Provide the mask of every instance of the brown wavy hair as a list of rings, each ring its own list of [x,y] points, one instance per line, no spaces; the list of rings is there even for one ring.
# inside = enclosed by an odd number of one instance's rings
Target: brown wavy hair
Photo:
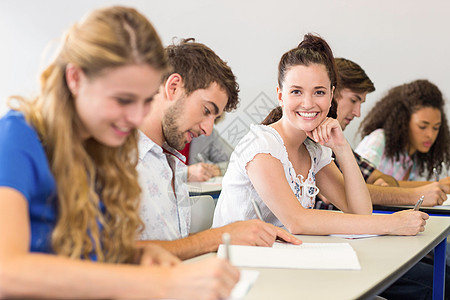
[[[359,65],[352,61],[344,58],[335,58],[335,62],[337,67],[337,71],[338,79],[339,84],[336,86],[334,96],[336,98],[340,98],[342,90],[347,88],[356,93],[370,93],[375,91],[375,87],[373,83],[362,68]]]
[[[420,109],[426,107],[431,107],[437,109],[441,112],[441,126],[436,140],[428,153],[424,153],[416,152],[412,158],[418,169],[420,175],[423,175],[426,170],[428,179],[433,175],[433,167],[436,167],[438,172],[442,172],[442,162],[448,167],[450,166],[450,135],[447,120],[444,109],[444,101],[441,92],[437,86],[427,80],[417,80],[390,89],[382,99],[377,102],[361,123],[359,127],[359,131],[362,137],[366,136],[375,130],[380,128],[384,129],[386,139],[385,152],[387,157],[397,160],[407,149],[409,143],[408,134],[411,115]]]
[[[172,71],[166,74],[164,81],[173,73],[179,73],[183,78],[184,86],[187,96],[198,89],[206,89],[214,82],[218,84],[228,94],[228,101],[223,111],[230,112],[237,108],[239,101],[238,95],[239,91],[239,86],[231,69],[215,52],[205,45],[197,42],[192,38],[182,39],[178,44],[174,44],[166,47],[166,52],[169,59],[169,63]]]
[[[23,111],[28,122],[36,129],[45,148],[51,170],[56,180],[58,200],[57,205],[57,221],[51,237],[52,247],[55,253],[75,259],[79,258],[90,259],[90,254],[95,254],[98,261],[115,262],[131,262],[136,253],[135,242],[139,230],[143,225],[138,213],[140,193],[136,170],[137,158],[137,130],[135,129],[120,147],[109,147],[100,143],[93,138],[83,141],[79,134],[79,128],[83,126],[74,106],[74,99],[65,81],[65,70],[68,62],[80,67],[89,79],[93,79],[107,69],[133,64],[147,64],[166,73],[167,60],[162,44],[154,28],[145,17],[134,9],[123,7],[111,7],[93,11],[81,22],[73,26],[65,36],[56,58],[43,72],[40,77],[41,93],[36,99],[29,101],[21,97],[11,97],[19,101],[19,106],[15,109]],[[104,204],[105,212],[100,207],[100,200]]]

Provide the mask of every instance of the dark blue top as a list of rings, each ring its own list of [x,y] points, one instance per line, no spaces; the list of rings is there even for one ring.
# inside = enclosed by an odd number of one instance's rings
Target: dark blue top
[[[0,186],[5,186],[13,188],[23,194],[28,202],[29,215],[31,227],[31,240],[30,251],[35,252],[39,252],[52,253],[50,235],[56,223],[56,187],[54,178],[49,167],[48,160],[42,145],[36,131],[26,121],[22,113],[14,111],[9,111],[4,117],[0,119]]]

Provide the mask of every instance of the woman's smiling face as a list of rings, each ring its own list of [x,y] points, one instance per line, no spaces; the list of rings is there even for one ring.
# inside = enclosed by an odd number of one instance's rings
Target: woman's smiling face
[[[309,132],[313,130],[326,118],[330,108],[333,94],[333,90],[331,84],[325,65],[313,64],[308,66],[298,65],[291,67],[286,73],[282,88],[277,89],[279,103],[283,108],[283,116],[296,128]]]

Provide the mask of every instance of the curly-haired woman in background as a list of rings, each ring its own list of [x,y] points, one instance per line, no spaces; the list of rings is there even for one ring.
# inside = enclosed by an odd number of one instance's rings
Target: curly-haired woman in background
[[[440,175],[444,164],[447,169],[450,165],[450,137],[448,125],[444,110],[444,101],[441,93],[437,86],[426,80],[418,80],[392,88],[381,100],[379,100],[361,123],[360,129],[363,139],[356,149],[356,152],[373,163],[382,172],[392,176],[400,181],[405,180],[416,181],[423,177],[430,179],[436,172]],[[422,184],[426,182],[409,182],[403,184],[412,186]],[[450,184],[450,178],[443,178],[440,183]]]

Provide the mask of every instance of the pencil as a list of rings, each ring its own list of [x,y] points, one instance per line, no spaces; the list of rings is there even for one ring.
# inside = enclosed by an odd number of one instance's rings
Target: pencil
[[[435,177],[435,181],[438,182],[439,180],[439,176],[435,167],[434,166],[433,171]]]
[[[259,220],[263,221],[262,215],[259,207],[255,200],[252,198],[251,197],[251,201],[254,208],[256,214]]]

